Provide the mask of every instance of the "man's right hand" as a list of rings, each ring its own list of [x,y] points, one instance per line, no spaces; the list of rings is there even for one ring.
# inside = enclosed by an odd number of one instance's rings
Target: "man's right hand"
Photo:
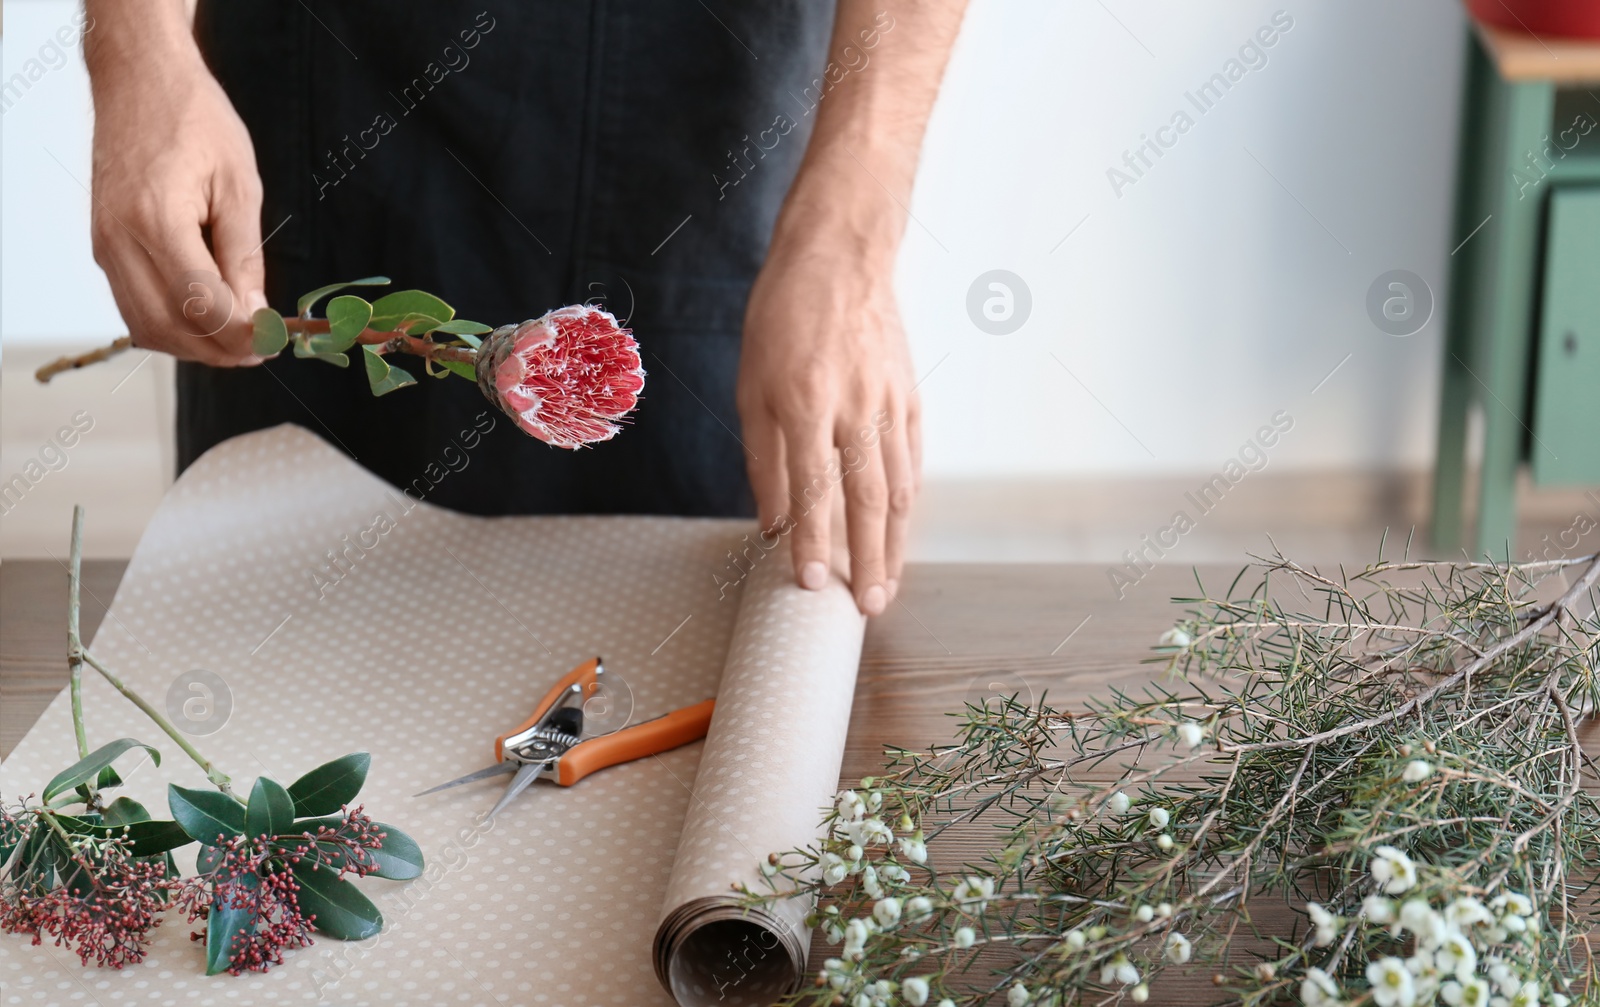
[[[95,261],[103,268],[135,345],[216,366],[254,365],[262,360],[251,353],[251,313],[265,305],[260,220],[262,189],[249,133],[198,53],[184,0],[86,0],[90,23],[84,44],[94,99],[92,236]]]

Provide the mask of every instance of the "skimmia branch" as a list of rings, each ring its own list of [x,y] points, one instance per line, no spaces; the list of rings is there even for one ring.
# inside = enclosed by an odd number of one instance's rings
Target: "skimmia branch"
[[[1582,746],[1600,708],[1600,620],[1595,613],[1600,556],[1518,565],[1385,562],[1334,577],[1279,556],[1257,562],[1219,597],[1202,589],[1158,648],[1171,676],[1136,693],[1115,691],[1073,710],[1003,701],[967,709],[956,743],[921,752],[892,750],[888,771],[839,796],[823,843],[769,857],[770,890],[745,892],[750,902],[815,898],[814,923],[836,948],[795,1003],[874,1005],[956,1002],[1055,1005],[1145,1001],[1156,981],[1191,974],[1238,1004],[1514,1007],[1600,1003],[1594,885],[1600,874],[1600,769]]]
[[[38,945],[47,936],[78,954],[82,963],[119,968],[141,962],[163,913],[175,905],[206,925],[193,939],[206,941],[207,973],[261,971],[282,962],[282,951],[310,943],[312,932],[343,940],[363,939],[382,930],[382,914],[345,876],[411,879],[421,875],[425,862],[419,846],[401,830],[369,818],[355,801],[365,781],[371,757],[355,752],[313,769],[285,788],[268,777],[257,778],[247,800],[234,794],[230,778],[206,758],[168,720],[81,644],[78,619],[82,544],[82,507],[75,508],[69,568],[68,648],[72,717],[80,759],[48,782],[35,800],[0,808],[0,930],[27,935]],[[93,669],[152,719],[201,768],[213,790],[168,786],[169,820],[155,820],[141,803],[125,796],[106,802],[105,790],[123,784],[112,764],[128,751],[143,750],[159,765],[160,750],[128,737],[88,750],[80,681],[85,667]],[[182,875],[171,851],[199,843],[195,875]]]
[[[252,350],[258,357],[274,357],[292,344],[294,357],[319,360],[346,369],[350,364],[350,352],[358,348],[371,393],[378,396],[416,384],[414,373],[389,362],[397,354],[421,357],[425,374],[443,379],[455,375],[475,382],[486,397],[513,420],[524,433],[557,447],[575,449],[614,437],[637,404],[645,375],[635,339],[611,313],[590,304],[561,307],[532,320],[495,327],[455,317],[455,309],[434,294],[419,290],[393,291],[372,302],[341,290],[389,284],[387,277],[375,276],[321,287],[302,296],[291,319],[268,307],[254,312]],[[58,373],[99,362],[133,346],[131,337],[123,337],[104,349],[51,362],[35,372],[39,382],[47,382]],[[313,310],[329,295],[323,318],[314,317]]]

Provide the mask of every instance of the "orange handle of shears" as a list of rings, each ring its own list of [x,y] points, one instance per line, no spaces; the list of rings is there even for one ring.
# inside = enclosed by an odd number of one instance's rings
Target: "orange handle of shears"
[[[506,740],[534,726],[562,695],[576,685],[582,686],[584,700],[591,698],[597,687],[596,672],[602,662],[598,656],[577,666],[553,686],[541,700],[530,717],[517,727],[496,738],[494,756],[496,762],[502,761],[504,744]]]
[[[672,749],[704,737],[707,732],[716,700],[707,700],[617,732],[582,742],[562,755],[558,762],[558,783],[562,786],[570,786],[595,771]]]

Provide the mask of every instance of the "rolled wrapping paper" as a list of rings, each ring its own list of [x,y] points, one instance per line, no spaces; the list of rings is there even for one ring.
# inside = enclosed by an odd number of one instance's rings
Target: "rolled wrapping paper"
[[[848,588],[836,578],[819,592],[797,588],[786,549],[774,549],[758,564],[745,583],[709,730],[677,850],[653,950],[656,976],[682,1007],[766,1005],[797,987],[805,974],[810,932],[803,920],[812,907],[797,898],[766,910],[745,910],[732,886],[743,883],[759,891],[766,886],[758,868],[770,853],[806,846],[819,838],[821,817],[836,792],[865,626]]]

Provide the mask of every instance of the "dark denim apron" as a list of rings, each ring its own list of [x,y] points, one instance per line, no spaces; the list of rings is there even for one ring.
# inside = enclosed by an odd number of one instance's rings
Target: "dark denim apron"
[[[810,132],[834,8],[819,0],[549,0],[452,2],[201,0],[195,23],[202,51],[251,133],[265,189],[262,225],[269,302],[287,312],[299,294],[328,282],[376,274],[444,296],[461,316],[494,325],[531,318],[560,305],[596,299],[634,328],[649,377],[632,426],[612,441],[576,452],[554,449],[517,431],[468,381],[419,378],[418,385],[374,399],[358,360],[346,370],[289,355],[252,370],[178,365],[179,469],[228,436],[285,422],[304,425],[378,475],[442,505],[475,513],[608,512],[744,515],[753,513],[733,398],[744,304]]]

